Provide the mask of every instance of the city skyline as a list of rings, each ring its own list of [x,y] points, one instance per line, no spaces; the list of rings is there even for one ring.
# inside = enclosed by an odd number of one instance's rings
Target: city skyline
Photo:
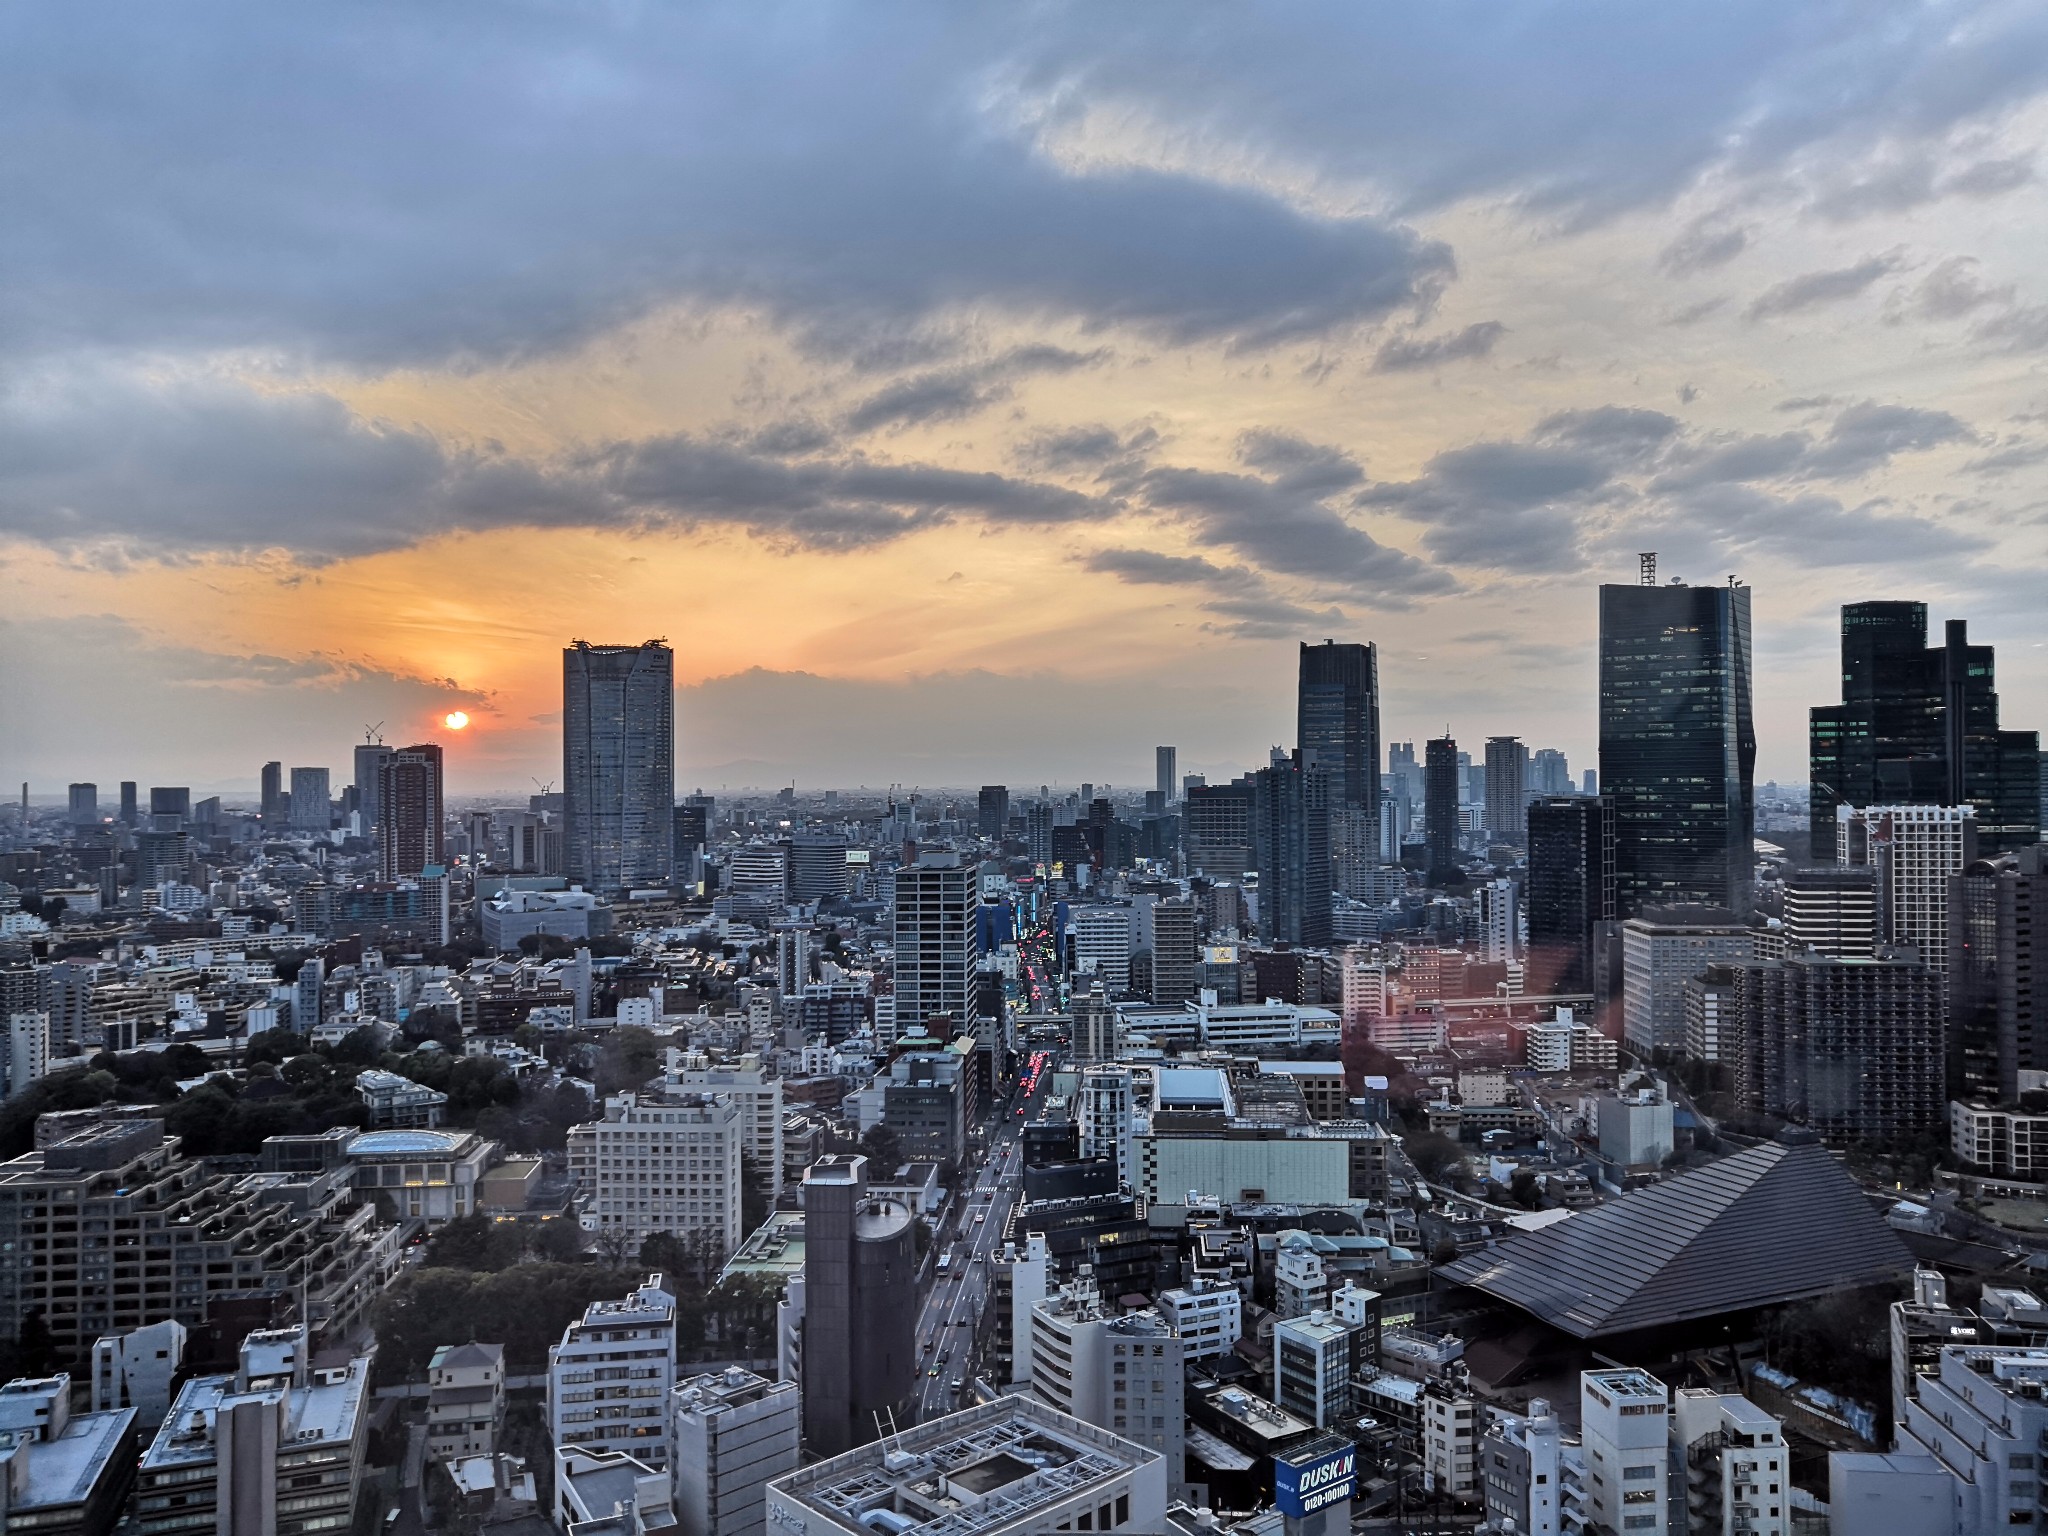
[[[455,708],[474,722],[448,749],[450,785],[500,792],[552,774],[555,648],[572,635],[677,638],[680,776],[709,784],[1147,777],[1152,744],[1175,739],[1188,771],[1255,765],[1289,730],[1277,679],[1300,640],[1376,644],[1387,738],[1516,736],[1591,761],[1596,584],[1624,580],[1639,549],[1702,586],[1737,575],[1755,591],[1759,779],[1802,777],[1805,712],[1834,698],[1835,610],[1844,601],[1918,600],[1999,650],[2006,715],[2022,729],[2048,718],[2048,655],[2034,625],[2043,465],[2037,154],[2048,113],[2028,14],[1991,5],[1857,16],[1741,6],[1502,19],[1303,10],[1286,29],[1219,12],[1193,28],[1168,9],[971,16],[911,8],[882,24],[821,10],[805,26],[723,25],[683,13],[527,17],[452,60],[462,29],[400,15],[289,17],[222,6],[219,27],[124,12],[122,47],[53,17],[11,16],[0,131],[43,146],[22,189],[40,236],[0,256],[0,782],[103,778],[117,756],[141,774],[226,788],[268,759],[341,765],[361,720],[413,741]],[[570,56],[589,69],[578,88],[538,88]],[[1066,720],[1056,742],[1005,722]]]

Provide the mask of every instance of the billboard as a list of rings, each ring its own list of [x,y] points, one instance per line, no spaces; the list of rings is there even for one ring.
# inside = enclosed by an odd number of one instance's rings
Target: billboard
[[[1312,1445],[1294,1453],[1274,1456],[1276,1504],[1283,1515],[1298,1519],[1335,1503],[1351,1500],[1356,1490],[1356,1452],[1354,1444],[1344,1443],[1331,1448],[1326,1442],[1319,1448]]]

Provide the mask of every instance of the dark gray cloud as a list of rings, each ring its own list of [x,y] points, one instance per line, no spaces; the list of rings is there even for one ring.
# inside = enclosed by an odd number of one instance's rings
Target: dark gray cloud
[[[1674,277],[1684,277],[1721,267],[1741,253],[1749,243],[1752,231],[1742,226],[1728,226],[1709,218],[1695,221],[1661,253],[1658,265],[1661,270]]]
[[[1197,556],[1175,556],[1138,548],[1108,548],[1092,552],[1081,562],[1087,570],[1113,575],[1124,582],[1141,585],[1227,586],[1243,582],[1251,574],[1240,567],[1226,567]]]
[[[1218,598],[1199,605],[1211,618],[1202,628],[1238,639],[1298,639],[1318,630],[1341,629],[1349,622],[1344,612],[1336,607],[1314,608],[1281,597]]]
[[[1128,474],[1161,444],[1161,435],[1154,427],[1143,425],[1120,431],[1107,425],[1096,425],[1037,431],[1012,451],[1013,459],[1033,471],[1060,474],[1085,474],[1115,478]]]
[[[2010,307],[2015,291],[2012,285],[1989,286],[1980,278],[1976,258],[1957,256],[1940,261],[1910,292],[1897,295],[1887,306],[1886,319],[1895,322],[1910,317],[1939,321],[1957,319],[1984,309]]]
[[[1197,602],[1197,609],[1208,616],[1200,626],[1206,631],[1241,639],[1299,638],[1311,631],[1345,625],[1347,616],[1335,606],[1314,607],[1275,591],[1258,573],[1239,566],[1222,566],[1200,557],[1174,556],[1136,548],[1113,548],[1094,551],[1080,562],[1091,571],[1112,575],[1129,584],[1207,589],[1210,595]]]
[[[163,384],[110,373],[80,385],[67,372],[55,382],[0,391],[0,532],[62,546],[116,545],[132,559],[284,547],[309,558],[361,555],[460,530],[508,527],[690,528],[723,525],[818,550],[880,543],[946,520],[972,519],[994,526],[1043,526],[1108,518],[1115,503],[1048,482],[916,463],[891,464],[837,449],[800,423],[769,431],[767,444],[675,435],[610,445],[562,461],[535,463],[492,452],[452,450],[424,432],[358,418],[333,397],[315,393],[263,393],[217,378]]]
[[[1972,329],[1972,337],[1995,351],[2021,354],[2048,351],[2048,304],[2007,308],[1988,317]]]
[[[1906,513],[1888,512],[1873,504],[1846,506],[1833,497],[1811,491],[1779,495],[1749,485],[1723,484],[1701,487],[1633,517],[1603,544],[1615,554],[1649,547],[1674,556],[1680,566],[1738,569],[1737,562],[1760,560],[1789,563],[1799,568],[1956,561],[1988,548],[1988,541],[1950,523]]]
[[[1361,483],[1364,469],[1343,450],[1311,442],[1295,434],[1269,429],[1255,429],[1241,435],[1236,446],[1239,461],[1269,477],[1271,484],[1285,493],[1322,498]]]
[[[1069,373],[1107,358],[1105,350],[1083,353],[1055,346],[1039,345],[1015,348],[987,361],[915,374],[897,380],[870,395],[846,415],[844,426],[857,436],[883,428],[916,426],[966,418],[1011,398],[1019,382],[1033,375]]]
[[[2023,469],[2029,469],[2048,461],[2048,443],[2037,441],[2013,440],[1995,448],[1991,451],[1967,462],[1963,467],[1965,471],[1994,475],[2000,475]]]
[[[1920,452],[1949,443],[1974,440],[1975,435],[1965,423],[1949,412],[1867,402],[1851,405],[1839,413],[1825,437],[1816,444],[1802,466],[1807,473],[1824,478],[1848,477],[1882,467],[1898,454]]]
[[[1489,357],[1507,328],[1502,322],[1490,320],[1469,325],[1456,332],[1428,338],[1402,336],[1389,339],[1375,353],[1372,367],[1374,372],[1397,372],[1427,370],[1449,362]]]
[[[1803,274],[1770,287],[1750,304],[1745,314],[1752,320],[1788,315],[1857,297],[1885,276],[1899,269],[1903,259],[1894,253],[1869,257],[1848,267]]]

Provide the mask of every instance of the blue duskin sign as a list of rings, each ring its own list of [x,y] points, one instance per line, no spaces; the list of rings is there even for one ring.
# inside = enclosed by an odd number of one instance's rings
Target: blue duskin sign
[[[1339,1449],[1327,1450],[1299,1460],[1280,1455],[1274,1458],[1276,1503],[1283,1515],[1299,1519],[1331,1504],[1351,1499],[1356,1488],[1356,1447],[1346,1443]]]

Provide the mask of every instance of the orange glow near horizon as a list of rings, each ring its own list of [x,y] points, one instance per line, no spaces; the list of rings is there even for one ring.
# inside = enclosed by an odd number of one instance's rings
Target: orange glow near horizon
[[[443,723],[449,729],[459,731],[466,729],[470,722],[470,717],[465,711],[457,710],[448,713],[444,718]]]

